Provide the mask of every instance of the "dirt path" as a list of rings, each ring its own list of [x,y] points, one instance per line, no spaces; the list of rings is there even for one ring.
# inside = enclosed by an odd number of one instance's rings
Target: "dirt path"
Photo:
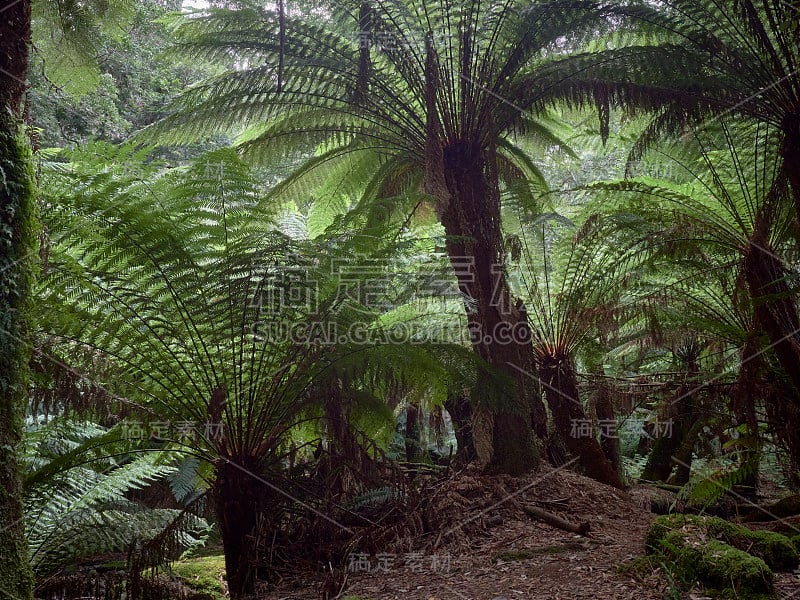
[[[477,474],[466,474],[449,482],[430,499],[438,510],[449,511],[448,521],[440,531],[438,551],[432,551],[436,541],[431,537],[416,539],[402,551],[369,556],[356,553],[350,556],[344,597],[375,600],[410,600],[619,599],[662,600],[666,584],[654,575],[643,583],[616,574],[616,565],[643,553],[643,539],[648,524],[655,517],[645,508],[646,492],[638,489],[626,494],[571,472],[552,470],[522,478],[488,477]],[[517,502],[537,505],[575,523],[590,521],[591,529],[587,537],[572,535],[527,517]],[[268,596],[269,600],[319,599],[322,578],[311,576],[282,586]]]

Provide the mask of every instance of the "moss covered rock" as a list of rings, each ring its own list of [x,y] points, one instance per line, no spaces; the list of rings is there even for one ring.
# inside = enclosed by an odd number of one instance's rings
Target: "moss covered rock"
[[[771,569],[762,557],[755,555],[756,552],[779,564],[786,564],[793,556],[796,561],[796,550],[792,547],[790,552],[786,550],[786,545],[792,546],[788,539],[781,540],[772,536],[763,536],[763,532],[755,532],[720,519],[687,515],[673,515],[658,517],[648,530],[645,541],[648,554],[658,554],[667,559],[684,580],[698,580],[708,587],[719,589],[723,595],[727,593],[742,598],[764,597],[771,592],[774,577]]]
[[[172,566],[172,571],[181,579],[182,583],[197,593],[196,597],[209,598],[216,600],[224,600],[227,596],[225,583],[225,561],[224,556],[209,556],[189,559],[175,562]]]
[[[709,540],[687,539],[684,531],[674,530],[667,534],[661,544],[665,553],[670,555],[683,572],[693,575],[709,586],[716,588],[728,588],[740,593],[769,593],[772,589],[773,573],[763,560],[721,541],[713,539]]]
[[[708,536],[721,541],[761,559],[773,570],[791,570],[799,566],[798,550],[789,538],[781,534],[767,531],[755,531],[717,517],[706,517],[690,515],[670,515],[657,518],[649,529],[645,542],[648,548],[659,549],[659,543],[669,531],[682,528],[696,528]]]

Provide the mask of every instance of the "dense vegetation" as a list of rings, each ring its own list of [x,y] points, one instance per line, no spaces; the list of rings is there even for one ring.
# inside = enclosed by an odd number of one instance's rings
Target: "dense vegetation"
[[[358,547],[376,553],[409,535],[436,532],[439,518],[428,500],[432,487],[465,467],[515,477],[543,468],[572,469],[615,489],[646,483],[678,491],[672,511],[712,512],[731,497],[755,505],[764,486],[797,493],[800,482],[800,318],[797,289],[800,212],[800,4],[784,0],[577,2],[378,1],[216,2],[192,12],[175,1],[21,1],[2,9],[0,60],[0,516],[13,542],[0,547],[0,592],[15,598],[100,594],[144,598],[171,593],[155,576],[174,560],[221,547],[230,598],[246,598],[302,563],[337,572]],[[786,536],[755,535],[726,521],[670,516],[655,522],[648,536],[646,561],[672,561],[686,578],[719,586],[742,560],[732,593],[770,594],[773,570],[795,568],[798,553]],[[752,547],[756,542],[778,546],[783,563]],[[570,529],[547,511],[525,509],[539,519]]]

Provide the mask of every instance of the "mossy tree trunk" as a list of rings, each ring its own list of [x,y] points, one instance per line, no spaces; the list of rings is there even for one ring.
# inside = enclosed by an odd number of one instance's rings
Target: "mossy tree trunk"
[[[699,347],[694,347],[695,353],[691,354],[691,344],[686,350],[692,355],[684,359],[686,382],[679,387],[674,398],[669,400],[667,415],[672,422],[668,436],[655,429],[656,440],[642,474],[643,480],[656,481],[667,481],[674,467],[677,463],[679,474],[675,475],[680,481],[687,480],[690,473],[692,453],[696,436],[691,430],[695,413],[695,385],[693,380],[699,373],[699,366],[697,362],[697,351]]]
[[[25,86],[31,18],[30,0],[8,3],[0,16],[0,522],[3,532],[3,541],[0,545],[0,590],[6,596],[19,600],[29,600],[32,596],[33,579],[29,563],[22,518],[22,492],[17,454],[21,433],[30,349],[27,313],[30,301],[33,256],[35,252],[34,185],[30,151],[20,124],[20,112]]]
[[[668,479],[668,483],[673,485],[682,486],[688,483],[691,477],[691,464],[693,459],[694,449],[697,440],[707,422],[706,418],[698,415],[693,421],[683,437],[674,454],[672,459],[677,465],[675,473]]]

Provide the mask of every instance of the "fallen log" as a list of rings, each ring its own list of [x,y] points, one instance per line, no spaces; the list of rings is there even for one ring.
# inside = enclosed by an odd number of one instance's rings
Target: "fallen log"
[[[543,509],[535,506],[525,504],[521,504],[522,510],[529,516],[533,518],[538,519],[552,526],[566,531],[584,536],[588,534],[590,527],[590,522],[585,522],[577,525]]]

